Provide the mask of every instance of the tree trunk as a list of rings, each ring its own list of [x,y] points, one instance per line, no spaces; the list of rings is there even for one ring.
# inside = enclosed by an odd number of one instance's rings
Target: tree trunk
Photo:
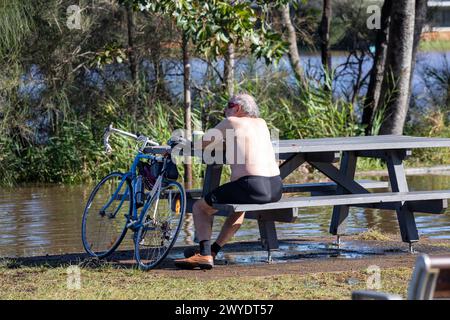
[[[321,54],[322,64],[325,72],[329,75],[331,68],[331,56],[329,48],[330,44],[329,45],[330,35],[330,28],[332,13],[332,9],[331,0],[323,0],[323,5],[322,18],[320,26],[319,33],[321,40]]]
[[[428,0],[416,0],[415,9],[415,18],[413,47],[412,58],[411,73],[410,88],[410,92],[412,92],[412,86],[413,78],[416,62],[416,58],[421,38],[422,31],[427,19],[428,5]],[[408,106],[409,104],[410,98],[408,101]],[[411,94],[408,96],[411,97]]]
[[[287,33],[287,40],[289,44],[289,49],[288,54],[293,71],[297,79],[303,87],[306,83],[304,77],[303,69],[301,65],[299,51],[298,52],[297,39],[296,32],[291,20],[290,13],[290,8],[288,3],[281,8],[281,16],[283,25],[286,29]]]
[[[228,46],[226,56],[225,54],[224,69],[224,74],[223,78],[225,90],[230,97],[233,96],[234,92],[234,77],[235,59],[235,55],[234,44],[230,43]]]
[[[408,104],[410,92],[410,85],[414,34],[415,10],[415,0],[397,0],[392,5],[392,12],[389,33],[389,41],[384,79],[383,80],[382,93],[379,104],[385,104],[384,117],[380,130],[380,134],[391,134],[402,135],[408,109]]]
[[[425,25],[427,19],[428,7],[428,0],[416,0],[415,10],[415,14],[414,37],[413,47],[412,62],[412,71],[414,71],[416,59],[417,52],[419,47],[422,31]]]
[[[134,42],[136,33],[135,28],[135,14],[131,6],[127,6],[127,19],[128,41],[128,50],[129,64],[131,75],[131,77],[134,83],[136,82],[137,78],[138,67],[137,65],[135,49]]]
[[[128,53],[129,65],[133,86],[135,86],[137,79],[137,64],[135,50],[134,42],[135,36],[135,14],[131,6],[127,6],[126,10],[127,20],[128,45]],[[137,117],[138,110],[137,97],[134,93],[130,98],[130,103],[132,107],[133,115],[134,119],[138,118]]]
[[[372,131],[372,125],[373,117],[379,102],[385,66],[388,43],[388,38],[390,19],[393,0],[385,0],[381,12],[380,28],[377,32],[375,44],[375,53],[373,61],[367,93],[364,102],[362,120],[362,124],[366,126],[365,133],[368,136]]]
[[[189,59],[188,44],[188,40],[187,36],[183,33],[183,41],[182,45],[183,57],[184,83],[184,104],[185,116],[184,114],[185,122],[185,130],[187,139],[191,140],[192,136],[191,119],[191,100],[190,77],[191,67]],[[184,173],[185,186],[188,190],[192,188],[192,166],[190,163],[186,163],[187,157],[185,158]]]

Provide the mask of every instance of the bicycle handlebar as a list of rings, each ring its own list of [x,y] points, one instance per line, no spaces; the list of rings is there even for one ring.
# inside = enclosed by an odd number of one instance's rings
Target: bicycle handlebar
[[[103,143],[105,148],[105,152],[109,155],[112,151],[112,147],[109,143],[109,139],[112,133],[118,133],[118,134],[132,138],[143,144],[140,148],[141,151],[149,144],[156,146],[160,144],[156,142],[151,140],[147,137],[143,135],[138,135],[118,129],[114,128],[112,124],[110,124],[105,130],[103,137]]]

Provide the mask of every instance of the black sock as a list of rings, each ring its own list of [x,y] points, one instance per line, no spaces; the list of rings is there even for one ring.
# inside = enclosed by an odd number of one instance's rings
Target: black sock
[[[210,240],[202,240],[204,241],[200,241],[199,246],[200,244],[200,255],[207,256],[211,255],[211,247]]]
[[[217,255],[217,254],[221,249],[222,247],[221,246],[216,243],[218,242],[214,242],[211,246],[211,251]]]

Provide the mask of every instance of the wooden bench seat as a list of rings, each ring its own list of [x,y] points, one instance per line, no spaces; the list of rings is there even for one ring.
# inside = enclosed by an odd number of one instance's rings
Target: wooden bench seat
[[[348,205],[346,206],[368,204],[387,203],[410,202],[418,204],[426,202],[434,201],[441,204],[444,210],[446,207],[446,199],[450,198],[450,190],[437,190],[435,191],[423,191],[401,192],[388,192],[376,193],[354,194],[319,196],[303,197],[286,197],[277,202],[264,204],[215,204],[214,207],[222,211],[233,212],[273,210],[278,209],[312,207],[325,206]]]

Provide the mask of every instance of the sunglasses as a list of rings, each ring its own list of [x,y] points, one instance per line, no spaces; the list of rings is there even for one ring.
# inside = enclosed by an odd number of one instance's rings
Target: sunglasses
[[[228,107],[229,109],[239,106],[238,104],[232,102],[228,102]]]

